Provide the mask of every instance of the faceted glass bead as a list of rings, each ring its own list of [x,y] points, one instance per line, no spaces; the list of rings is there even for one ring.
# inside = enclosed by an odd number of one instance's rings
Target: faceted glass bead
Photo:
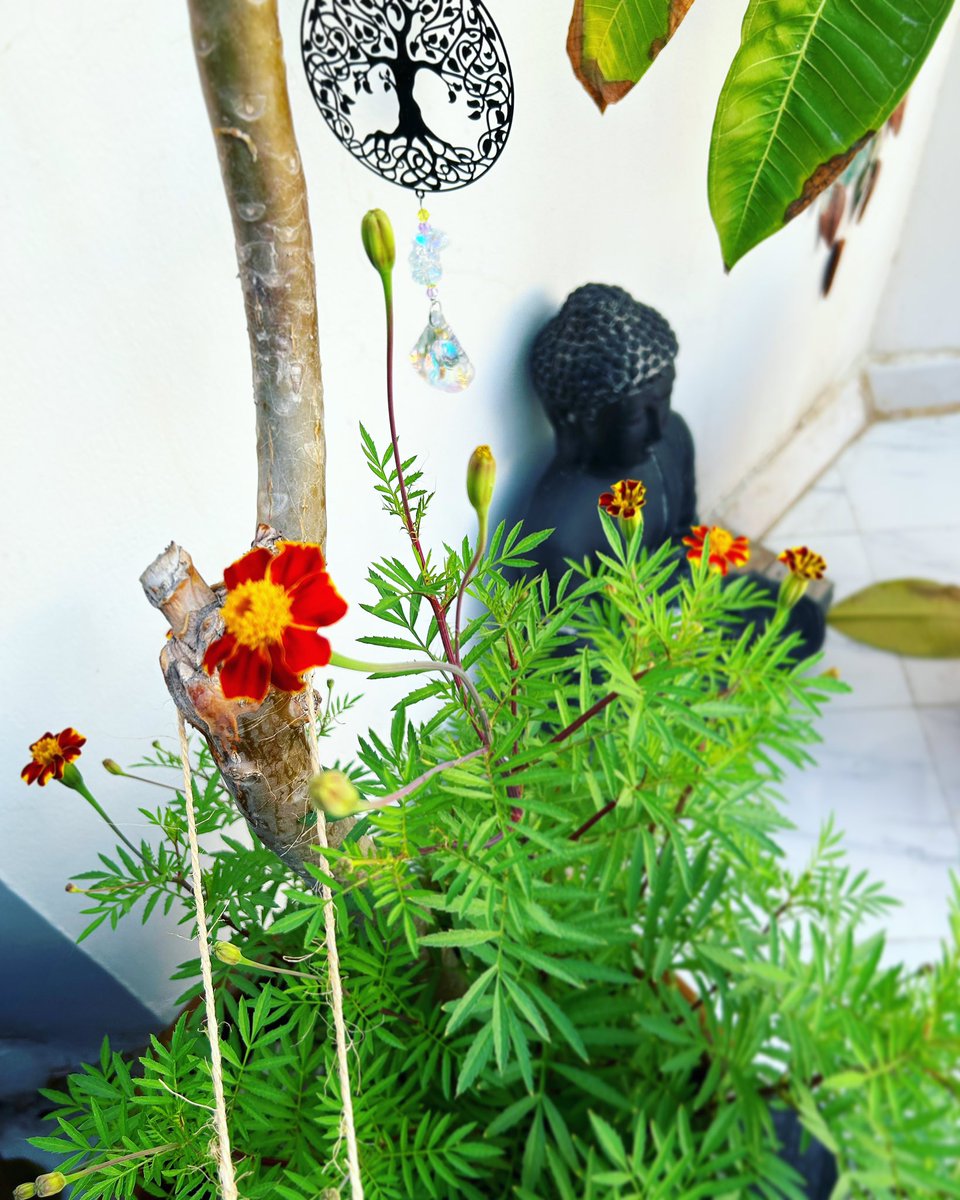
[[[415,283],[428,287],[438,283],[442,275],[442,267],[440,261],[440,253],[448,245],[448,239],[445,233],[422,222],[413,240],[409,260],[412,277]]]
[[[475,369],[446,320],[438,302],[434,302],[431,307],[428,323],[416,344],[411,351],[410,360],[415,370],[432,386],[442,391],[457,392],[464,390],[474,378]]]

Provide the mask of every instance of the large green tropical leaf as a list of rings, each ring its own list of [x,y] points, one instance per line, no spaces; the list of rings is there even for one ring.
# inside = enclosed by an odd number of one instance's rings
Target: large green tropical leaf
[[[740,46],[724,84],[715,116],[709,166],[709,200],[727,268],[803,210],[846,166],[857,151],[892,113],[923,63],[952,4],[952,0],[749,0]]]
[[[898,579],[871,585],[834,606],[827,615],[830,625],[850,637],[880,649],[909,656],[948,658],[960,658],[960,588],[931,581],[914,579]]]
[[[608,105],[622,98],[643,75],[672,36],[694,0],[576,0],[567,39],[567,50],[575,72],[602,112]]]

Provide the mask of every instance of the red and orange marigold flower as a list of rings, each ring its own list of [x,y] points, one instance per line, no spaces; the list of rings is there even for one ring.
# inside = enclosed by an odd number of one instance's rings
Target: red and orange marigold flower
[[[629,527],[642,523],[643,518],[642,509],[646,502],[646,489],[642,481],[634,479],[625,479],[613,484],[610,491],[602,493],[598,500],[598,505],[611,517],[619,521],[621,525]]]
[[[32,759],[22,770],[21,777],[28,785],[35,782],[40,786],[45,786],[50,779],[62,780],[65,766],[78,758],[87,739],[71,727],[67,727],[57,735],[47,732],[29,747]]]
[[[265,547],[254,548],[226,569],[223,576],[228,591],[220,612],[226,632],[208,647],[203,665],[209,674],[220,666],[220,683],[225,698],[262,702],[271,686],[286,692],[297,693],[304,689],[303,673],[329,663],[332,649],[328,640],[317,632],[319,626],[329,626],[344,616],[348,606],[329,578],[321,550],[314,543],[284,542],[275,556]]]
[[[827,564],[824,558],[810,549],[806,545],[784,549],[778,556],[779,561],[785,564],[790,574],[807,581],[822,579],[827,569]]]
[[[704,551],[708,545],[708,561],[710,569],[725,577],[730,567],[738,568],[743,566],[749,561],[750,555],[749,539],[743,536],[735,537],[727,530],[718,526],[695,525],[691,527],[693,535],[682,539],[684,545],[689,547],[686,556],[690,562],[701,563]]]

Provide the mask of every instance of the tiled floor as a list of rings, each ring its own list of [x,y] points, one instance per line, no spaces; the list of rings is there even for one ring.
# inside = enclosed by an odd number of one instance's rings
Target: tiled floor
[[[789,838],[791,857],[807,857],[824,817],[834,811],[854,867],[869,869],[902,904],[882,921],[889,931],[888,958],[918,965],[936,955],[946,929],[950,870],[960,871],[960,659],[942,661],[900,658],[859,645],[830,630],[825,651],[826,665],[835,667],[854,691],[833,701],[820,724],[824,743],[815,751],[818,767],[791,774],[784,789],[797,832]],[[804,542],[825,555],[839,600],[873,581],[907,575],[960,584],[960,418],[960,414],[874,423],[762,540],[771,548]]]

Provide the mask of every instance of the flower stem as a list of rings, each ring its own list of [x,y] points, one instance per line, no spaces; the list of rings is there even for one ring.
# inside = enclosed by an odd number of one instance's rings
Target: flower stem
[[[172,1142],[126,1154],[85,1168],[79,1171],[68,1174],[66,1178],[68,1184],[88,1175],[94,1174],[105,1168],[116,1166],[126,1162],[150,1156],[155,1156],[178,1149],[178,1143]]]
[[[464,669],[455,662],[433,659],[425,661],[413,660],[403,662],[379,664],[348,657],[337,652],[332,652],[330,660],[330,665],[364,673],[390,676],[437,671],[452,675],[468,692],[482,724],[481,736],[485,748],[489,749],[492,743],[492,730],[479,693]]]
[[[64,776],[61,782],[66,786],[79,793],[85,799],[119,839],[126,844],[141,861],[143,857],[142,852],[118,827],[92,794],[86,786],[80,773],[72,764],[67,764],[64,771]]]
[[[486,547],[488,532],[488,524],[486,514],[482,514],[479,521],[477,548],[473,558],[464,575],[457,595],[455,616],[454,635],[454,654],[457,662],[460,663],[460,642],[462,607],[466,589],[478,566]]]
[[[418,529],[411,512],[405,477],[403,472],[395,410],[393,371],[394,341],[394,323],[392,273],[384,270],[380,275],[383,287],[386,319],[386,385],[388,417],[394,461],[406,529],[424,580],[426,596],[433,612],[444,653],[449,663],[456,665],[458,659],[452,643],[443,605],[438,597],[427,586],[427,560],[420,541]],[[482,740],[486,739],[487,728],[476,730]]]
[[[360,811],[365,812],[384,808],[414,792],[434,776],[444,771],[466,763],[486,752],[486,747],[482,747],[455,759],[443,761],[436,764],[411,781],[390,794],[365,803]]]

